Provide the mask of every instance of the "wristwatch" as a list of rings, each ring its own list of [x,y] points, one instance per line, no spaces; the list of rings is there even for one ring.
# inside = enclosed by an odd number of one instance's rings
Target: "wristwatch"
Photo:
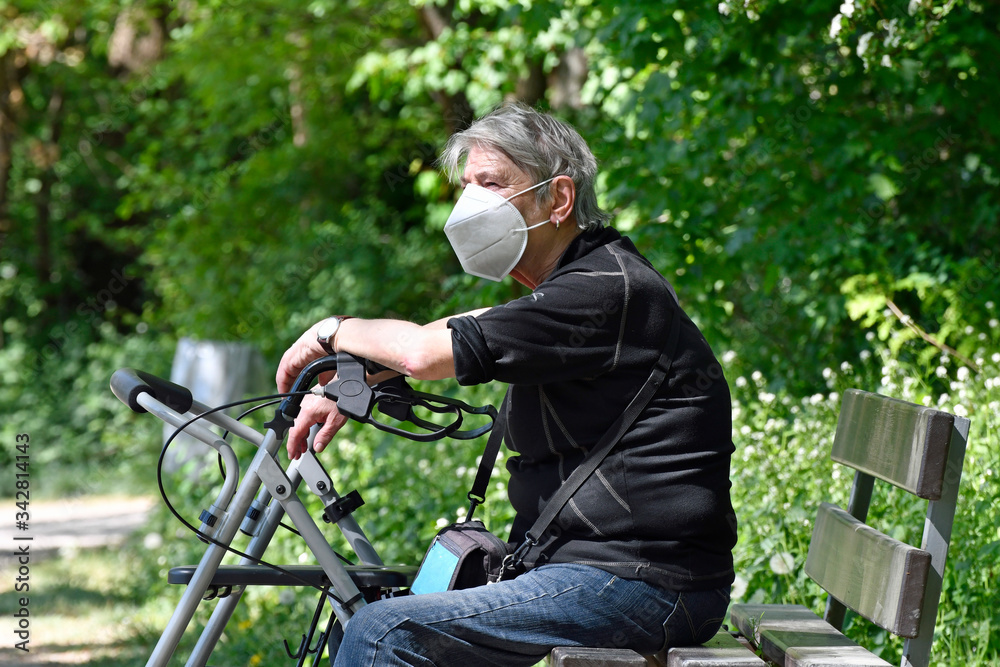
[[[343,321],[350,318],[345,316],[329,317],[321,322],[317,330],[317,341],[326,352],[331,355],[336,354],[333,344],[334,339]]]

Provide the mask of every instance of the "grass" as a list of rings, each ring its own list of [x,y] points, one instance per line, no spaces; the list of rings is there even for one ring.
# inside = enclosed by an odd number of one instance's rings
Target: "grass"
[[[121,582],[122,573],[127,571],[128,554],[116,549],[101,548],[70,553],[32,564],[28,591],[31,631],[28,653],[12,647],[13,641],[0,648],[0,663],[32,665],[68,665],[87,664],[113,667],[138,664],[144,661],[145,645],[150,630],[137,621],[145,603],[133,582]],[[24,592],[5,591],[0,597],[0,604],[5,609],[17,609]],[[5,566],[2,577],[9,582],[13,576]]]

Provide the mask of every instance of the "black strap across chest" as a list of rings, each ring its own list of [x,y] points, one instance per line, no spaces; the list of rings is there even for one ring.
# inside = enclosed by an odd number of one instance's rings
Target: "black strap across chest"
[[[634,398],[578,466],[562,484],[546,504],[539,516],[525,535],[524,540],[514,552],[514,563],[518,565],[530,549],[539,543],[541,536],[572,496],[599,466],[646,407],[669,373],[675,355],[679,337],[681,314],[678,310],[673,315],[666,344],[651,373]],[[470,520],[475,510],[484,500],[489,481],[506,431],[509,396],[509,389],[505,396],[486,446],[471,490],[468,495],[471,504],[466,520]]]

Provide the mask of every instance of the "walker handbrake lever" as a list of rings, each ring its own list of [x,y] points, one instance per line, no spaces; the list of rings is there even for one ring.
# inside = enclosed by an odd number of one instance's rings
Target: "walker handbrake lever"
[[[348,353],[340,352],[337,356],[337,377],[322,389],[326,397],[337,402],[338,410],[346,416],[384,431],[422,442],[434,441],[448,436],[459,439],[473,439],[489,431],[492,427],[497,413],[493,406],[474,407],[456,399],[415,391],[406,383],[404,376],[397,376],[372,386],[368,385],[366,379],[366,366],[364,361]],[[372,417],[372,412],[376,405],[383,414],[402,422],[408,422],[428,432],[416,433],[380,422]],[[413,407],[420,407],[441,414],[452,414],[456,417],[450,424],[441,425],[420,418],[414,412]],[[471,414],[485,414],[491,417],[490,423],[475,429],[460,431],[463,420],[463,412]]]

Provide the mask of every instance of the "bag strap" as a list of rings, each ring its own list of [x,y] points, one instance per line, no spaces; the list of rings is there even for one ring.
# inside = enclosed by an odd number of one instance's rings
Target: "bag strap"
[[[514,552],[512,560],[514,566],[519,566],[525,556],[531,548],[538,544],[541,536],[572,496],[597,468],[627,431],[647,405],[668,374],[675,355],[679,334],[681,314],[678,310],[674,314],[666,346],[657,361],[648,379],[623,412],[602,437],[581,463],[561,485],[554,495],[549,500],[532,526],[525,534],[525,539]]]
[[[470,491],[467,496],[470,502],[470,507],[464,521],[470,521],[477,507],[485,501],[485,496],[490,478],[504,438],[506,428],[509,393],[508,389],[495,420],[478,468],[476,477]]]

